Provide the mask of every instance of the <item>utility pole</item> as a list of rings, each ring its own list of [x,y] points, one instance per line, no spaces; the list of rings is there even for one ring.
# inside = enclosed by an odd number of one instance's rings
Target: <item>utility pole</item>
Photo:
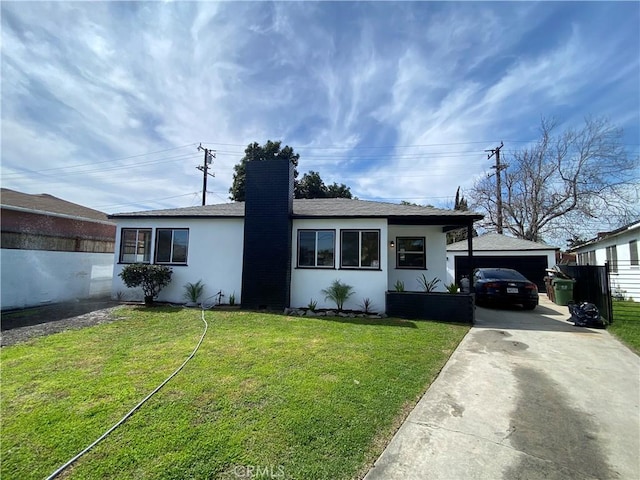
[[[202,202],[202,206],[206,206],[207,179],[207,176],[215,177],[215,173],[209,173],[208,170],[213,161],[215,157],[215,152],[209,149],[203,148],[200,143],[198,150],[204,151],[204,156],[203,165],[195,167],[199,170],[203,172],[203,181]]]
[[[491,166],[496,170],[496,178],[497,212],[497,232],[502,235],[503,231],[503,220],[502,201],[501,178],[501,174],[500,172],[508,167],[508,164],[500,164],[500,149],[504,146],[502,140],[500,146],[490,150],[484,150],[487,152],[492,152],[486,157],[489,159],[495,155],[496,161],[495,166]]]

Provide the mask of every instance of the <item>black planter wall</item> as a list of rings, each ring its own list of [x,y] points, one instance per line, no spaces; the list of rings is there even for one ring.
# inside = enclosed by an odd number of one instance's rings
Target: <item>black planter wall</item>
[[[469,294],[461,294],[414,292],[386,292],[386,313],[390,316],[411,319],[419,319],[473,324],[475,310],[473,296]]]
[[[246,182],[242,287],[241,303],[243,308],[252,309],[282,310],[289,306],[291,267],[291,216],[293,205],[293,190],[294,186],[293,165],[289,160],[249,161],[246,166]]]

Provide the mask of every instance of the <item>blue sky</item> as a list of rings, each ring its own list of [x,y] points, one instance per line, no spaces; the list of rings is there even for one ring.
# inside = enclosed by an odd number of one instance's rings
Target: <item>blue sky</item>
[[[632,155],[640,149],[640,2],[443,2],[393,3],[141,2],[1,2],[2,75],[2,186],[30,193],[48,193],[109,213],[200,205],[202,174],[196,168],[202,161],[199,144],[217,151],[209,186],[208,203],[226,202],[234,168],[248,143],[281,140],[301,154],[299,172],[319,171],[325,182],[346,183],[360,199],[396,202],[403,200],[452,208],[456,188],[469,189],[476,178],[488,174],[492,162],[484,151],[505,142],[502,157],[536,139],[541,117],[556,117],[563,127],[582,125],[585,115],[605,116],[625,130],[624,142]]]

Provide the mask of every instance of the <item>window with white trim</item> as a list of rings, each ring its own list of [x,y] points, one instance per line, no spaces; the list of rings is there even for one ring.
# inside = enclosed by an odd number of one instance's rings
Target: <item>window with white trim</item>
[[[151,242],[152,229],[124,228],[121,231],[121,239],[119,261],[121,263],[150,263]]]
[[[425,237],[397,237],[396,242],[397,253],[396,254],[396,267],[406,269],[426,269],[425,241]]]
[[[380,230],[341,230],[341,268],[349,268],[380,269]]]
[[[189,236],[189,229],[158,228],[156,231],[156,240],[155,263],[164,264],[187,264],[187,259]]]
[[[298,230],[298,253],[297,266],[304,268],[334,268],[335,248],[335,231],[331,230]]]

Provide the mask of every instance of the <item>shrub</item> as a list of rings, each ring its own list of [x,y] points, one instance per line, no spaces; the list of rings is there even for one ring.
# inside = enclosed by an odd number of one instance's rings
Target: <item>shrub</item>
[[[141,264],[131,264],[124,267],[119,275],[127,287],[132,288],[141,287],[143,291],[145,304],[147,306],[152,306],[154,300],[158,295],[162,288],[170,283],[173,270],[168,267],[159,265]]]
[[[236,300],[235,296],[235,292],[229,296],[229,305],[231,306],[235,306]]]
[[[341,311],[345,301],[354,294],[352,286],[342,283],[338,280],[334,280],[331,285],[327,288],[320,291],[325,295],[325,300],[329,299],[335,301],[338,311]]]

